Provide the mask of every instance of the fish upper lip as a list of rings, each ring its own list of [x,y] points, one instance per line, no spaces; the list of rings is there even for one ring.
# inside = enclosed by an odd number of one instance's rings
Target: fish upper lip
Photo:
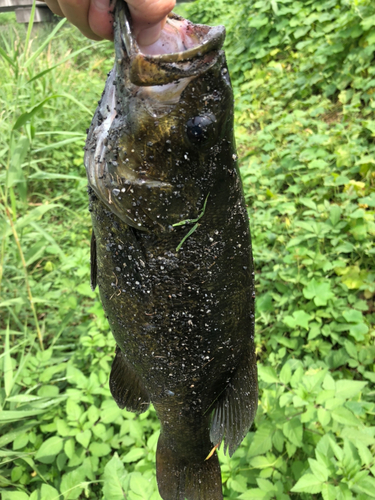
[[[195,34],[201,43],[185,51],[155,55],[149,55],[142,53],[133,34],[130,12],[125,2],[117,2],[115,16],[115,47],[120,54],[127,55],[126,65],[129,71],[131,83],[140,86],[162,85],[185,77],[196,76],[206,71],[216,63],[225,38],[225,26],[212,27],[204,25],[192,25]],[[171,12],[168,17],[172,19],[184,20],[179,16]],[[124,57],[117,57],[117,63],[122,64]]]

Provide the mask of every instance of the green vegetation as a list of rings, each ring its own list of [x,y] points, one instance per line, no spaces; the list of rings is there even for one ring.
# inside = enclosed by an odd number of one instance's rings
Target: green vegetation
[[[236,98],[236,130],[246,196],[249,204],[257,282],[257,339],[259,363],[260,405],[255,425],[231,460],[220,452],[225,499],[283,499],[364,500],[375,497],[375,284],[374,216],[375,208],[375,8],[373,2],[361,0],[261,0],[199,0],[183,8],[192,21],[227,25],[226,49]],[[90,42],[66,25],[58,27],[53,39],[43,32],[36,38],[13,27],[0,31],[0,235],[0,331],[3,347],[0,357],[0,487],[3,500],[102,499],[158,500],[154,466],[159,424],[152,409],[138,417],[117,408],[109,393],[108,378],[115,346],[96,293],[89,289],[89,252],[90,226],[82,162],[85,134],[113,60],[111,44]]]

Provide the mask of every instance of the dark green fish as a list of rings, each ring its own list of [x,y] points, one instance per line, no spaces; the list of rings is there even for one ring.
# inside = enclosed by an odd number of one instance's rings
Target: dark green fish
[[[257,408],[257,377],[254,344],[254,285],[249,224],[237,162],[233,132],[233,95],[222,45],[225,37],[224,27],[197,26],[171,13],[158,45],[151,48],[156,54],[143,54],[132,35],[130,18],[125,4],[118,0],[115,17],[115,44],[116,60],[88,134],[85,156],[93,227],[91,268],[93,288],[98,284],[102,303],[118,346],[110,378],[111,393],[119,406],[135,412],[144,412],[152,401],[161,423],[161,433],[157,448],[157,478],[160,494],[164,500],[222,500],[221,474],[215,449],[224,438],[225,449],[232,455],[250,428]]]

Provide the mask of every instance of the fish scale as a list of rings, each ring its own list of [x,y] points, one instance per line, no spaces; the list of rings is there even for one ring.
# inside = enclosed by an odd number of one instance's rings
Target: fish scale
[[[237,162],[233,133],[233,97],[224,54],[220,49],[224,39],[224,29],[191,24],[172,13],[169,18],[173,25],[185,30],[183,37],[193,36],[185,53],[150,55],[142,54],[132,36],[130,16],[123,2],[119,1],[116,6],[115,49],[115,66],[108,78],[104,92],[88,133],[85,156],[93,230],[91,253],[92,287],[98,285],[102,303],[118,347],[110,375],[110,390],[119,407],[140,413],[152,402],[161,424],[156,460],[158,487],[163,500],[217,500],[222,498],[220,469],[215,449],[223,441],[231,456],[249,429],[257,408],[257,381],[254,342],[254,285],[249,224]]]

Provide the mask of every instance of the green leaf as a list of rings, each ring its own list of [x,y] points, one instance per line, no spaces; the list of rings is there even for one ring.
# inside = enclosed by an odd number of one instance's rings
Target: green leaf
[[[73,438],[66,440],[64,444],[64,451],[66,455],[69,459],[72,459],[74,455],[75,451],[75,442]]]
[[[258,374],[259,378],[268,384],[276,383],[279,382],[276,372],[273,367],[269,366],[265,366],[260,364],[258,366]]]
[[[111,460],[106,464],[104,471],[104,479],[103,490],[104,500],[124,500],[125,495],[124,482],[127,475],[124,465],[119,458],[117,453],[115,453]]]
[[[367,31],[374,26],[375,26],[375,15],[373,15],[365,18],[361,21],[361,25],[365,31]]]
[[[363,316],[362,312],[354,309],[347,309],[342,313],[347,322],[352,323],[362,323],[363,321]]]
[[[111,450],[110,446],[106,443],[92,442],[89,447],[89,451],[91,452],[93,456],[99,457],[103,457],[109,455],[111,451]]]
[[[147,479],[138,472],[131,473],[130,482],[130,490],[139,495],[143,499],[149,498],[149,497],[153,490],[153,487],[149,480],[151,479]]]
[[[272,436],[274,429],[274,425],[270,422],[266,421],[259,426],[255,433],[251,442],[250,448],[248,454],[248,458],[265,453],[272,448]]]
[[[309,329],[308,324],[313,318],[313,317],[302,310],[298,310],[293,312],[293,316],[286,316],[283,318],[283,322],[288,326],[293,329],[297,326],[301,326],[307,330]]]
[[[309,208],[314,209],[312,210],[317,210],[317,206],[315,202],[310,198],[300,198],[300,203],[301,203]]]
[[[342,208],[337,205],[331,205],[330,214],[329,219],[332,225],[332,226],[336,226],[340,220],[342,212]]]
[[[75,436],[75,438],[77,441],[79,443],[85,448],[87,449],[89,445],[91,438],[92,434],[90,430],[86,429],[87,430],[83,431]]]
[[[282,452],[283,450],[284,444],[284,440],[285,442],[284,436],[281,430],[279,429],[277,429],[274,433],[272,440],[273,444],[277,451]]]
[[[143,448],[134,448],[128,452],[123,458],[123,461],[126,463],[136,462],[138,461],[145,456],[145,449]]]
[[[259,487],[262,491],[271,492],[277,491],[276,490],[275,485],[271,482],[268,480],[261,478],[257,478],[256,481]]]
[[[35,456],[35,460],[37,460],[45,464],[52,464],[55,458],[60,452],[63,448],[63,439],[57,436],[53,436],[42,443],[41,447],[40,447]]]
[[[364,336],[368,333],[369,329],[365,323],[359,323],[361,324],[356,324],[350,327],[349,332],[352,337],[358,341],[363,341],[365,337]]]
[[[336,383],[336,397],[350,399],[354,397],[362,391],[364,387],[369,383],[365,382],[351,380],[337,380]]]
[[[332,418],[339,423],[350,426],[361,426],[362,424],[360,420],[356,418],[352,412],[346,408],[342,407],[337,407],[332,410],[331,413]]]
[[[310,467],[311,470],[314,476],[320,481],[324,482],[328,480],[329,476],[329,470],[325,465],[321,463],[316,460],[309,458],[308,460]]]
[[[84,466],[80,466],[72,471],[64,474],[61,481],[60,490],[63,495],[65,500],[75,500],[80,497],[82,492],[85,487],[86,472]]]
[[[322,489],[323,482],[318,479],[315,475],[308,473],[301,477],[295,485],[291,490],[293,492],[305,492],[310,494],[321,493]]]
[[[373,461],[373,455],[367,446],[363,443],[362,442],[355,439],[350,440],[355,446],[357,449],[363,465],[369,466]]]
[[[298,447],[301,447],[302,445],[303,427],[299,417],[295,417],[288,421],[283,424],[283,430],[284,434],[289,440],[292,443]]]
[[[367,476],[356,483],[352,488],[352,489],[358,493],[363,493],[367,495],[371,498],[375,498],[375,478],[368,476]]]
[[[61,498],[58,491],[55,488],[48,484],[42,484],[41,489],[41,500],[58,500]]]
[[[66,410],[68,418],[68,420],[73,421],[78,421],[83,412],[83,408],[72,399],[70,397],[67,401],[66,406]]]
[[[267,492],[262,490],[258,488],[252,488],[247,491],[241,494],[238,498],[241,500],[250,500],[263,499],[268,498],[268,496]]]
[[[266,294],[260,296],[256,301],[256,310],[259,312],[271,312],[274,310],[273,301],[272,295],[270,293],[266,293]]]
[[[17,436],[13,443],[13,450],[18,450],[23,448],[27,445],[29,441],[29,437],[27,433],[24,433]]]
[[[289,363],[285,363],[282,368],[280,372],[279,377],[281,382],[287,385],[290,382],[292,374],[291,368]]]
[[[252,467],[260,469],[269,468],[267,467],[273,466],[274,462],[274,460],[270,461],[267,457],[263,456],[257,456],[253,458],[249,462]]]
[[[29,495],[28,495],[22,491],[18,490],[16,491],[11,491],[3,490],[2,493],[2,500],[29,500]]]
[[[314,299],[315,305],[319,306],[323,306],[327,305],[328,300],[329,300],[335,296],[331,291],[330,281],[318,281],[313,278],[305,288],[304,286],[303,293],[306,299]]]
[[[325,427],[329,424],[330,420],[331,422],[331,417],[330,412],[323,408],[318,408],[317,414],[318,416],[318,420],[324,428]]]
[[[325,483],[322,486],[321,492],[323,497],[323,500],[337,500],[337,492],[334,486],[330,484]]]

